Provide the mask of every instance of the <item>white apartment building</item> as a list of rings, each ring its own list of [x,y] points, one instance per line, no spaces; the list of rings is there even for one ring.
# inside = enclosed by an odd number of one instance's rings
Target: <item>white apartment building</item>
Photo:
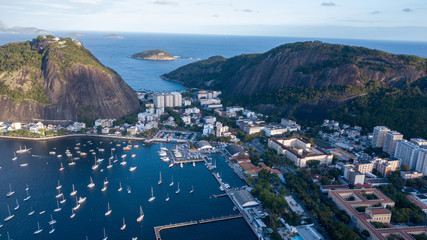
[[[423,175],[427,175],[427,149],[425,148],[420,148],[418,151],[417,162],[416,167],[416,171],[422,173]]]
[[[403,139],[403,135],[401,133],[394,131],[390,131],[386,133],[384,146],[383,147],[383,151],[387,153],[391,156],[395,155],[394,154],[397,142]]]
[[[418,151],[420,147],[416,144],[409,142],[406,140],[402,140],[397,142],[396,147],[395,154],[394,152],[394,157],[402,159],[401,160],[401,164],[404,165],[408,165],[411,170],[415,169],[415,168],[417,164],[418,155]]]
[[[382,148],[384,146],[386,133],[390,131],[391,130],[384,126],[378,126],[374,127],[372,143],[373,148],[374,147],[378,147]]]

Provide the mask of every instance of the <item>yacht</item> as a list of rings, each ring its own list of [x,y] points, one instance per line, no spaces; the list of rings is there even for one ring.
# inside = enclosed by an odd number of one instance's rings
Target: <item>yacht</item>
[[[103,192],[105,192],[107,189],[107,185],[104,185],[102,189],[100,190]]]
[[[104,181],[104,185],[107,185],[109,182],[106,176],[106,179]]]
[[[75,187],[73,183],[72,185],[72,193],[71,191],[70,196],[75,196],[77,194],[77,190],[75,190]]]
[[[168,185],[171,187],[174,185],[173,176],[172,174],[171,177],[171,183]]]
[[[135,166],[131,167],[129,169],[130,173],[131,172],[135,171],[137,167]]]
[[[74,159],[78,160],[78,158],[71,159],[71,162],[68,163],[69,166],[74,166],[76,163],[75,164]]]
[[[96,161],[99,163],[100,163],[104,161],[104,160],[105,159],[101,158]]]
[[[58,179],[58,184],[56,188],[58,190],[62,188],[62,185],[60,185],[60,181]]]
[[[46,213],[46,211],[42,210],[44,211],[39,212],[39,215],[42,215]]]
[[[23,163],[19,165],[22,167],[27,167],[28,165],[28,163]]]
[[[58,157],[56,158],[62,158],[62,155],[60,154],[56,156]]]
[[[123,231],[124,229],[125,231],[126,226],[124,216],[123,218],[123,224],[120,229]]]
[[[122,163],[121,161],[120,165],[125,166],[127,163],[124,159],[123,157]]]
[[[25,190],[28,191],[29,189],[28,184],[26,184],[26,186]]]
[[[73,208],[72,210],[72,214],[70,216],[71,219],[75,217],[75,213]]]
[[[15,216],[11,214],[9,204],[8,206],[7,204],[8,210],[9,215],[3,220],[6,222],[10,220]]]
[[[38,224],[38,229],[35,231],[34,232],[35,236],[36,235],[42,232],[43,230],[44,229],[40,229],[40,226],[38,221],[37,226]]]
[[[14,209],[16,212],[18,210],[20,206],[17,199],[16,200],[16,207],[15,205]]]
[[[80,207],[81,206],[79,201],[76,196],[76,205],[71,209],[74,211],[78,210]]]
[[[123,154],[122,153],[121,158],[126,158],[127,154]]]
[[[15,191],[12,191],[11,185],[9,182],[9,188],[11,190],[7,193],[7,197],[10,197],[15,194]]]
[[[88,197],[79,197],[78,203],[81,204],[85,202],[87,198]]]
[[[51,231],[50,229],[49,234],[52,234],[55,230],[56,229],[52,226],[54,225],[51,225]]]
[[[121,192],[123,189],[121,183],[121,181],[119,184],[120,186],[118,190],[118,192]]]
[[[62,162],[61,161],[61,166],[59,170],[62,171],[64,170],[64,167]]]
[[[51,155],[55,155],[57,153],[54,151],[50,151],[49,154]]]
[[[32,216],[35,212],[32,208],[31,206],[31,210],[28,214],[28,216]]]
[[[169,195],[167,192],[167,196],[165,200],[167,202],[170,200]]]
[[[53,210],[55,211],[53,212],[58,212],[62,210],[63,209],[59,206],[59,202],[57,199],[57,208]]]
[[[160,172],[160,177],[158,183],[159,185],[163,183],[162,182],[161,171]]]
[[[95,187],[95,185],[91,177],[90,178],[90,183],[88,184],[88,188],[92,188],[91,189]]]
[[[196,165],[194,161],[193,163],[193,167],[197,166]]]
[[[140,215],[137,219],[137,222],[141,222],[143,220],[144,216],[143,209],[142,211],[142,206],[140,206]]]
[[[110,208],[109,201],[107,207],[108,205],[107,209],[107,213],[106,211],[105,216],[109,216],[111,214],[112,210]]]
[[[179,183],[178,181],[178,186],[176,192],[174,193],[178,194],[180,192]]]
[[[132,154],[131,157],[134,158],[136,157],[136,154]]]
[[[30,151],[31,149],[32,148],[27,149],[25,145],[23,150],[21,146],[20,145],[20,149],[16,151],[17,154],[26,153]]]
[[[151,197],[147,200],[150,202],[154,201],[155,199],[154,195],[153,194],[153,187],[151,187]]]
[[[12,159],[13,161],[17,160],[17,157],[14,151],[14,157]]]
[[[52,214],[50,214],[51,220],[49,221],[49,225],[52,225],[56,223],[56,220],[54,220]]]
[[[182,169],[183,167],[183,163],[181,161],[180,166]]]
[[[192,194],[194,191],[194,186],[192,184],[192,188],[189,192],[189,194]]]

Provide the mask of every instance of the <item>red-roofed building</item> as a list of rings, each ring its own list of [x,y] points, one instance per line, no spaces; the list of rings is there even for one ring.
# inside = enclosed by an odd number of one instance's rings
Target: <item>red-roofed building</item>
[[[423,212],[427,213],[427,206],[425,205],[421,202],[412,196],[410,195],[405,196],[407,197],[409,201],[410,201],[422,209]]]

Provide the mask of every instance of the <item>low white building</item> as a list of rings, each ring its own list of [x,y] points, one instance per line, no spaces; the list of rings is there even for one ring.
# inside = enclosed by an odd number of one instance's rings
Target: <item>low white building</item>
[[[113,124],[115,120],[116,119],[98,119],[96,120],[95,121],[95,127],[102,126],[103,128],[105,127],[109,127],[113,126]]]
[[[185,125],[187,125],[191,124],[191,116],[185,115],[186,116],[182,116],[181,118]]]
[[[204,119],[205,124],[215,124],[216,121],[216,117],[212,116],[206,116]]]
[[[214,125],[212,124],[205,124],[203,127],[203,131],[202,135],[206,136],[210,136],[209,135],[214,133]]]
[[[270,125],[266,126],[262,129],[265,133],[266,136],[270,137],[276,135],[280,135],[285,133],[289,130],[285,127],[280,125]]]

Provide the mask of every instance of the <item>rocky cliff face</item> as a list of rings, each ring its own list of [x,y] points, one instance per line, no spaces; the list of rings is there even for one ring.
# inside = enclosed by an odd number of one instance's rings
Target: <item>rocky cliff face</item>
[[[112,70],[104,66],[87,50],[76,40],[68,39],[58,39],[51,36],[46,38],[40,37],[30,42],[8,44],[0,48],[0,121],[33,121],[37,119],[48,120],[66,120],[70,121],[93,120],[99,118],[114,118],[118,119],[130,114],[138,112],[139,108],[139,102],[133,90]]]
[[[314,88],[332,86],[362,86],[369,82],[376,82],[382,86],[392,86],[404,82],[411,83],[425,76],[427,67],[426,59],[414,56],[397,55],[364,48],[317,42],[304,42],[282,45],[263,54],[242,55],[227,59],[220,57],[215,57],[184,66],[170,73],[163,75],[164,79],[178,81],[189,87],[214,88],[223,90],[231,94],[240,95],[249,95],[259,92],[267,92],[289,87],[297,87]]]

